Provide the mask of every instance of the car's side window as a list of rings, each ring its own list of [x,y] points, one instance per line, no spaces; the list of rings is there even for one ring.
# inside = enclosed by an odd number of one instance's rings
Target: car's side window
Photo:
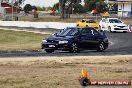
[[[87,35],[92,34],[92,31],[90,29],[86,28],[84,28],[81,33],[83,35]]]
[[[86,21],[86,23],[89,23],[89,21]]]
[[[82,20],[82,23],[86,21],[84,20]]]
[[[105,23],[109,23],[109,21],[107,19]]]
[[[98,35],[99,33],[95,30],[93,29],[91,30],[93,35]]]
[[[92,28],[88,29],[90,30],[92,35],[98,35],[99,33],[99,32],[95,30],[97,29]]]
[[[105,22],[105,19],[102,19],[102,22]]]

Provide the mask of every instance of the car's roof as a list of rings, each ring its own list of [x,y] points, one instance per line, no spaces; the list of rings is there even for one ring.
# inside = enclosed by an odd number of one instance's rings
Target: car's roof
[[[101,18],[104,19],[120,19],[118,18]]]
[[[81,27],[77,26],[79,27],[65,27],[68,28],[87,28],[85,27]]]
[[[69,28],[82,28],[80,29],[87,28],[93,28],[91,27],[66,27]]]

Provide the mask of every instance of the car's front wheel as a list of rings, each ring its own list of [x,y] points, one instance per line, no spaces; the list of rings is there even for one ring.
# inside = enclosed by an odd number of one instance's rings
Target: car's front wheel
[[[69,51],[69,52],[74,53],[80,52],[79,51],[77,43],[72,43],[71,48]]]
[[[44,50],[48,53],[53,53],[55,51],[52,49],[46,49]]]
[[[97,51],[100,52],[104,51],[105,49],[105,44],[102,42],[100,42],[98,46],[98,47]]]
[[[111,29],[110,25],[108,28],[109,33],[110,32],[112,32]]]

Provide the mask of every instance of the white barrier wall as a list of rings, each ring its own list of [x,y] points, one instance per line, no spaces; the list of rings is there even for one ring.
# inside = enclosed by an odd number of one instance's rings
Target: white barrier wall
[[[66,27],[74,27],[77,25],[74,23],[70,23],[56,22],[34,22],[20,21],[0,21],[0,26],[10,26],[23,27],[28,27],[41,28],[51,28],[58,29],[62,29]]]

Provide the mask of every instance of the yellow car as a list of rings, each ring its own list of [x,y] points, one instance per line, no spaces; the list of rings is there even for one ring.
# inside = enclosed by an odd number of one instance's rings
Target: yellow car
[[[81,27],[91,27],[97,29],[99,28],[99,23],[91,19],[83,19],[83,20],[76,23],[76,26]]]

